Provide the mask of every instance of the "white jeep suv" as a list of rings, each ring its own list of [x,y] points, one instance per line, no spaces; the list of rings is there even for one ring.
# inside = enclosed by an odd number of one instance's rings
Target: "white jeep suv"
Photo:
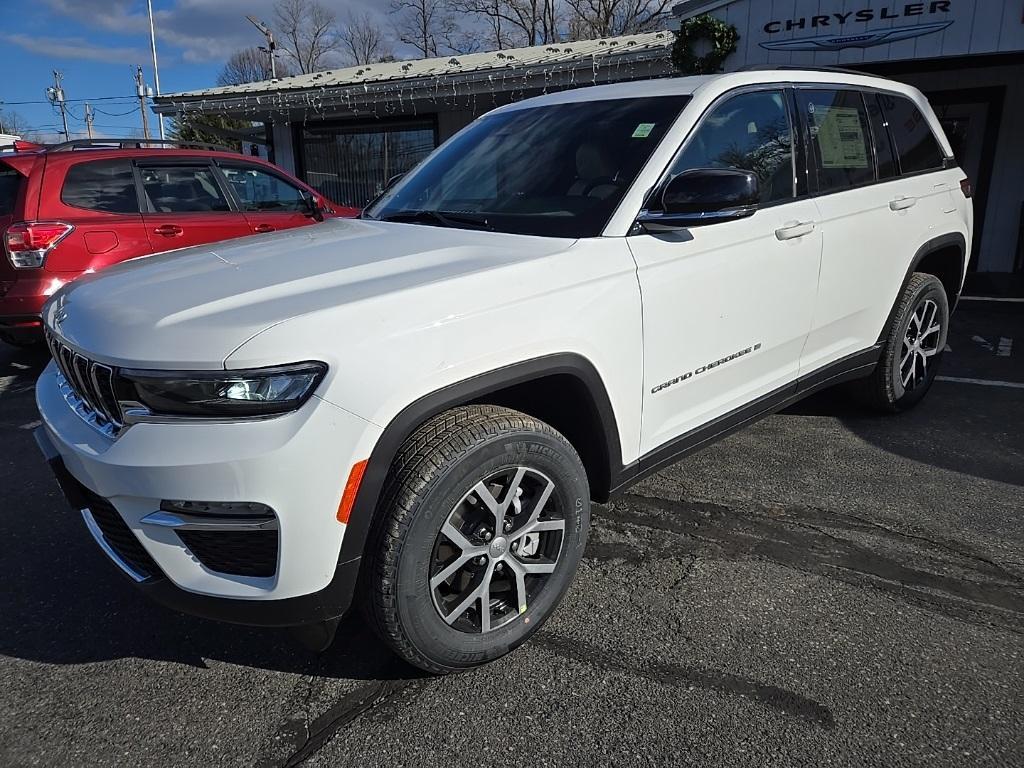
[[[439,674],[492,660],[523,643],[552,614],[572,580],[586,542],[592,507],[654,469],[825,386],[852,380],[860,398],[880,410],[899,411],[919,402],[934,379],[971,248],[971,190],[927,101],[916,89],[887,80],[836,71],[773,70],[590,87],[530,99],[494,110],[460,131],[354,220],[330,220],[322,225],[136,260],[66,286],[44,308],[45,331],[54,359],[38,381],[39,443],[99,547],[145,592],[181,610],[238,623],[306,627],[306,639],[326,647],[341,616],[357,596],[382,638],[407,661]]]

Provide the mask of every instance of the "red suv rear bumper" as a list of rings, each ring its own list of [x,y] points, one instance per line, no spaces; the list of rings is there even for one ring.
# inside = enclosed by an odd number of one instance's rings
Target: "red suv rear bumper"
[[[64,273],[26,271],[12,276],[17,279],[0,279],[0,330],[32,331],[40,328],[40,314],[43,305],[52,294],[64,284],[79,276],[78,272]]]

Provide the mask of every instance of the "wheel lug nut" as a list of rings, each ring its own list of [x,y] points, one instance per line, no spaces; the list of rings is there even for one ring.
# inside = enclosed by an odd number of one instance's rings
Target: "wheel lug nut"
[[[486,531],[482,537],[486,540],[484,541],[489,541],[493,538],[493,534],[489,531]]]
[[[498,562],[495,567],[495,571],[499,572],[503,571],[504,567],[502,562]]]

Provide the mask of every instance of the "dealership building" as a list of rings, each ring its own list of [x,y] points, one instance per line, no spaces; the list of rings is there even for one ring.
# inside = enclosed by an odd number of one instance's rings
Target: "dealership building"
[[[858,0],[689,0],[674,6],[669,28],[693,16],[709,14],[734,27],[739,36],[738,49],[725,60],[725,70],[767,65],[841,67],[879,74],[917,86],[929,97],[963,167],[975,186],[976,240],[970,269],[982,272],[1024,272],[1024,0]],[[673,75],[670,59],[673,33],[663,31],[598,40],[347,68],[271,81],[164,95],[156,99],[157,111],[168,115],[220,114],[264,124],[254,139],[266,147],[272,159],[340,203],[363,205],[390,177],[412,167],[441,142],[482,113],[502,104],[553,90]],[[697,40],[693,49],[700,55],[708,44]]]

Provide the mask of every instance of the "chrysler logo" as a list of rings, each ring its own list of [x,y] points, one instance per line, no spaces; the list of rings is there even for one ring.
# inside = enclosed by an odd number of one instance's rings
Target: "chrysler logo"
[[[951,25],[953,21],[944,21],[854,34],[810,37],[764,42],[758,44],[764,49],[778,51],[837,51],[847,48],[867,48],[922,36],[942,31]]]

